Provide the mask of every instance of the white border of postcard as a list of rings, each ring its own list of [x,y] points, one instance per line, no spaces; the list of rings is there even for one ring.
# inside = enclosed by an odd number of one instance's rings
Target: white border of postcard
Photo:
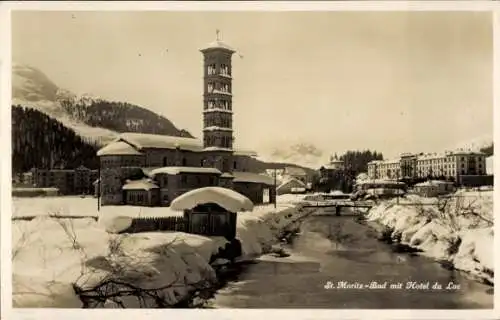
[[[247,10],[260,11],[320,11],[325,10],[350,11],[490,11],[494,16],[494,73],[494,119],[500,119],[499,101],[500,93],[500,74],[498,67],[500,60],[500,3],[495,1],[332,1],[262,2],[258,1],[232,2],[149,2],[145,1],[115,2],[98,1],[94,2],[16,1],[4,1],[0,3],[0,68],[1,116],[2,122],[0,126],[2,155],[1,160],[1,232],[2,253],[1,266],[1,303],[2,319],[77,319],[117,317],[124,320],[129,319],[149,318],[162,319],[168,318],[245,319],[274,319],[278,318],[297,319],[369,318],[382,318],[413,319],[417,318],[440,319],[491,319],[500,317],[498,310],[499,296],[495,295],[495,310],[468,310],[464,311],[442,310],[365,310],[353,309],[349,310],[337,309],[217,309],[213,310],[187,309],[169,309],[165,310],[139,309],[88,310],[74,309],[12,309],[11,291],[12,285],[10,252],[11,238],[11,223],[10,219],[11,205],[11,156],[10,94],[11,90],[10,10],[52,10],[75,11],[85,10],[120,11],[153,10],[192,11],[243,11]],[[494,141],[498,141],[500,136],[499,126],[494,127]],[[498,261],[500,256],[495,256],[495,269],[499,269]],[[499,248],[499,237],[495,237],[495,248]],[[499,172],[500,162],[496,162],[494,171]],[[500,175],[495,178],[495,185],[499,185]],[[499,198],[499,190],[495,189],[495,198]],[[496,234],[499,234],[498,225],[495,225]],[[495,285],[499,282],[496,276]]]

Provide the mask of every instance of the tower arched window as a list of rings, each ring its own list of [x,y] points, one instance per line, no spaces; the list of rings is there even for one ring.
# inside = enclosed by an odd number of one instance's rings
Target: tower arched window
[[[186,166],[187,164],[187,159],[186,158],[182,158],[182,166]]]
[[[163,157],[163,166],[167,166],[167,157]]]

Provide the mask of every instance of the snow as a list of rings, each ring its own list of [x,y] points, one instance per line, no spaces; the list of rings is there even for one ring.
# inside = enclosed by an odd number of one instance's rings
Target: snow
[[[235,50],[224,42],[220,40],[217,39],[209,44],[209,45],[202,49],[201,50],[202,52],[207,50],[216,49],[222,49],[227,50],[233,53],[236,52]]]
[[[70,196],[57,196],[53,197],[35,197],[31,198],[21,197],[13,197],[12,202],[13,210],[12,217],[31,217],[55,215],[59,215],[79,217],[105,217],[115,216],[118,212],[120,216],[135,217],[155,217],[182,216],[182,213],[172,210],[168,207],[150,207],[122,205],[101,206],[99,211],[97,211],[97,198],[89,196],[88,197]]]
[[[274,180],[268,176],[266,175],[249,172],[243,172],[233,171],[232,174],[234,178],[233,182],[238,182],[255,183],[269,185],[274,185]]]
[[[75,131],[76,134],[82,137],[87,138],[101,145],[105,145],[115,140],[119,133],[114,132],[114,131],[98,127],[94,127],[87,125],[80,121],[75,120],[69,117],[62,109],[58,101],[47,101],[43,100],[35,101],[29,101],[21,99],[12,99],[12,105],[21,105],[21,106],[37,110],[44,113],[60,122],[65,126]]]
[[[149,175],[154,176],[158,174],[164,174],[177,175],[181,173],[208,173],[221,175],[222,174],[219,170],[215,168],[199,167],[161,167],[163,168],[158,168],[151,171]]]
[[[187,192],[176,198],[172,202],[170,206],[171,210],[180,211],[192,209],[200,204],[211,203],[215,203],[231,212],[252,211],[253,207],[253,203],[250,199],[243,195],[230,189],[219,187],[204,187]]]
[[[124,190],[144,190],[157,189],[160,187],[154,183],[149,179],[140,179],[142,180],[129,181],[121,188]]]
[[[192,138],[174,136],[151,134],[149,134],[130,132],[120,134],[119,139],[124,141],[135,147],[140,150],[144,148],[174,149],[178,148],[182,150],[193,151],[202,151],[202,144],[200,140]]]
[[[494,174],[494,157],[493,155],[489,157],[488,157],[485,159],[486,163],[486,173],[489,175]]]
[[[97,152],[97,156],[114,155],[143,155],[133,147],[127,143],[123,141],[115,141],[111,143],[102,148]]]
[[[493,191],[477,192],[458,190],[449,201],[445,213],[439,211],[438,206],[439,200],[435,198],[425,198],[415,195],[408,196],[399,200],[399,204],[395,200],[383,201],[371,209],[368,215],[368,220],[375,221],[393,229],[393,236],[397,233],[401,234],[401,242],[423,250],[423,254],[438,260],[443,260],[452,262],[455,268],[469,272],[486,279],[492,281],[493,265],[492,249],[493,245],[493,225],[487,221],[493,222]],[[470,206],[479,216],[461,214]],[[458,238],[462,239],[457,250],[451,250]]]
[[[144,288],[157,288],[171,283],[175,285],[161,291],[169,303],[174,303],[186,295],[195,283],[215,280],[215,272],[209,263],[211,256],[228,242],[222,237],[209,237],[179,232],[151,232],[117,235],[108,233],[99,222],[89,219],[52,219],[45,214],[30,221],[13,221],[12,231],[14,256],[13,261],[13,307],[39,307],[80,308],[82,304],[73,289],[73,283],[84,289],[92,288],[103,280],[117,278]],[[237,238],[241,240],[243,249],[242,259],[248,259],[269,251],[280,229],[285,227],[306,212],[296,208],[296,204],[303,196],[278,197],[279,203],[275,209],[273,205],[258,206],[251,212],[239,213],[237,227]],[[51,202],[68,203],[70,213],[81,211],[81,206],[90,210],[87,199],[75,197],[68,202],[68,197],[53,198]],[[134,297],[121,299],[127,308],[136,308],[140,306]],[[126,205],[113,208],[119,213],[126,209]],[[116,307],[115,303],[109,301],[102,307]],[[145,301],[147,307],[154,307],[154,301]],[[24,199],[17,199],[17,208],[21,202],[28,202]],[[43,210],[36,206],[31,206],[32,209]]]
[[[207,147],[202,150],[205,151],[221,151],[232,152],[233,150],[229,148],[225,148],[212,146],[213,147]]]
[[[233,131],[233,129],[231,128],[222,127],[218,126],[209,126],[211,127],[206,127],[202,130],[207,131],[215,131],[219,130],[222,131]]]

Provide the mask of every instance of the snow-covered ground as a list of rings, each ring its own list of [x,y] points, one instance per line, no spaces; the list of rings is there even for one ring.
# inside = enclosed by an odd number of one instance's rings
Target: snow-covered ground
[[[178,232],[153,232],[130,234],[111,234],[105,231],[101,222],[93,219],[53,219],[48,214],[55,212],[61,215],[97,216],[96,200],[92,198],[66,197],[52,198],[15,198],[13,203],[15,216],[38,216],[30,221],[13,221],[12,233],[13,267],[13,303],[15,307],[81,307],[82,303],[74,291],[73,284],[85,289],[109,279],[123,280],[143,288],[159,288],[174,283],[161,291],[167,301],[174,303],[187,294],[191,287],[202,282],[214,280],[215,272],[209,263],[210,257],[226,244],[227,240],[217,237],[208,237]],[[280,229],[304,213],[295,203],[304,196],[279,196],[277,208],[272,205],[256,206],[252,212],[238,213],[237,237],[242,243],[243,259],[256,257],[270,249]],[[165,208],[118,207],[103,207],[99,215],[136,215],[140,212],[145,215],[179,215]],[[136,298],[124,299],[120,301],[127,307],[140,307]],[[106,307],[115,307],[116,303],[108,301]],[[151,300],[143,302],[148,306],[155,305]]]
[[[396,199],[382,202],[370,210],[367,220],[376,221],[392,229],[393,235],[400,234],[402,243],[421,249],[423,254],[438,260],[451,262],[458,269],[466,271],[493,282],[493,272],[494,268],[493,255],[493,191],[458,191],[447,201],[434,198],[424,198],[414,195],[399,200],[399,205]]]

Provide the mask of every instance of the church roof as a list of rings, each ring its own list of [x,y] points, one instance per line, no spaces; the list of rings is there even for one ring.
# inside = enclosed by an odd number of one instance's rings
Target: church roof
[[[233,182],[252,183],[256,183],[268,185],[274,185],[274,181],[271,177],[261,174],[254,173],[250,172],[241,172],[233,171],[232,173],[234,177],[234,178]]]
[[[221,40],[215,40],[205,47],[206,48],[201,49],[202,52],[214,49],[221,49],[229,51],[233,53],[237,51],[235,50],[227,44]]]
[[[123,141],[114,141],[100,149],[97,153],[97,156],[114,155],[142,155],[139,151],[129,144]]]
[[[222,174],[219,170],[215,168],[203,167],[161,167],[163,168],[159,168],[151,170],[150,175],[152,176],[163,173],[165,174],[176,175],[182,173],[200,173],[198,174],[208,173],[221,175]]]
[[[124,141],[140,150],[143,149],[174,149],[178,148],[182,150],[193,151],[203,151],[203,146],[200,140],[192,138],[174,136],[151,134],[135,133],[129,132],[120,134],[119,139],[120,141]]]

